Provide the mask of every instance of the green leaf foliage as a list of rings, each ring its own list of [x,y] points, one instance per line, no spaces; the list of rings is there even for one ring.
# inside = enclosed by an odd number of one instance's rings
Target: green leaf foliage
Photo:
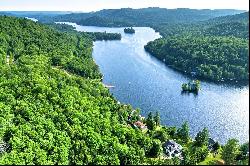
[[[38,165],[57,164],[138,164],[143,163],[146,152],[152,149],[152,139],[145,135],[139,130],[134,130],[125,123],[128,114],[132,112],[131,107],[126,107],[118,103],[100,81],[101,75],[91,56],[92,46],[92,41],[88,35],[58,32],[51,28],[25,19],[19,19],[11,17],[0,16],[0,38],[2,42],[0,46],[0,127],[0,141],[8,145],[8,148],[0,153],[0,164],[36,164]],[[7,56],[14,58],[9,61],[13,63],[6,63]]]

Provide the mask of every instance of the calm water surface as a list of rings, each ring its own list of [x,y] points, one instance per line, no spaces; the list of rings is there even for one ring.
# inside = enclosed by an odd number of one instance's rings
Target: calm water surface
[[[25,17],[25,18],[33,21],[35,22],[39,21],[37,19],[28,17]]]
[[[116,87],[110,89],[111,93],[120,101],[141,109],[141,114],[145,116],[151,111],[155,112],[159,110],[161,117],[161,123],[168,126],[176,126],[180,127],[184,121],[189,121],[191,135],[195,136],[197,132],[201,130],[205,127],[209,128],[210,136],[224,144],[229,138],[235,138],[239,139],[241,143],[245,142],[249,140],[249,86],[241,87],[235,87],[204,82],[201,83],[202,89],[197,96],[190,94],[181,94],[181,84],[189,81],[189,78],[169,68],[164,64],[153,57],[144,50],[144,46],[148,42],[160,37],[159,33],[156,33],[152,28],[142,27],[135,28],[136,34],[123,34],[123,28],[111,28],[99,27],[81,26],[71,23],[78,31],[99,32],[117,32],[122,34],[122,41],[100,41],[94,42],[93,56],[101,71],[104,75],[103,83]]]

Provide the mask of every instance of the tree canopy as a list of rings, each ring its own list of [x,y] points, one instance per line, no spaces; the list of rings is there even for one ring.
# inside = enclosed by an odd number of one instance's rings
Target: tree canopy
[[[91,56],[92,46],[92,41],[87,34],[73,34],[58,32],[47,26],[24,19],[19,19],[11,17],[0,16],[0,38],[1,42],[0,49],[1,60],[0,71],[0,143],[4,142],[8,147],[5,151],[1,151],[0,156],[0,164],[118,164],[136,164],[143,163],[146,152],[153,148],[153,140],[146,135],[143,135],[141,131],[135,130],[127,125],[127,117],[132,111],[132,107],[119,104],[102,84],[100,80],[101,75]],[[145,144],[150,148],[143,148]],[[6,63],[8,58],[11,63]]]

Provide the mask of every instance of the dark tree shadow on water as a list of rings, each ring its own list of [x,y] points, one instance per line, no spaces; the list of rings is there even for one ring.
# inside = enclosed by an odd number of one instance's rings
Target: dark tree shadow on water
[[[199,96],[198,95],[198,92],[197,91],[193,92],[185,91],[181,91],[181,95],[183,95],[184,97],[184,95],[188,96],[193,95],[195,97]]]

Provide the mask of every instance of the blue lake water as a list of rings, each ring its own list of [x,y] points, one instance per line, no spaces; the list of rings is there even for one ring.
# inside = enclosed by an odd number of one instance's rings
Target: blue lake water
[[[135,108],[140,108],[142,115],[146,116],[150,111],[154,112],[159,111],[161,118],[161,123],[168,126],[175,126],[180,127],[187,120],[190,126],[190,134],[194,137],[196,133],[205,127],[209,128],[210,136],[224,144],[230,138],[237,138],[241,143],[249,141],[249,86],[237,87],[223,85],[219,85],[202,81],[201,85],[202,89],[197,96],[192,94],[181,94],[181,87],[182,83],[188,82],[189,78],[173,70],[146,52],[143,47],[149,42],[160,37],[159,33],[156,33],[153,29],[146,27],[135,27],[136,34],[125,34],[122,28],[92,27],[93,26],[80,26],[73,23],[68,23],[76,27],[77,31],[100,32],[117,32],[122,34],[122,41],[98,41],[94,42],[93,57],[104,76],[103,83],[115,86],[109,90],[121,103],[130,104]]]
[[[25,17],[25,18],[33,21],[35,22],[39,21],[37,19],[28,17]]]

